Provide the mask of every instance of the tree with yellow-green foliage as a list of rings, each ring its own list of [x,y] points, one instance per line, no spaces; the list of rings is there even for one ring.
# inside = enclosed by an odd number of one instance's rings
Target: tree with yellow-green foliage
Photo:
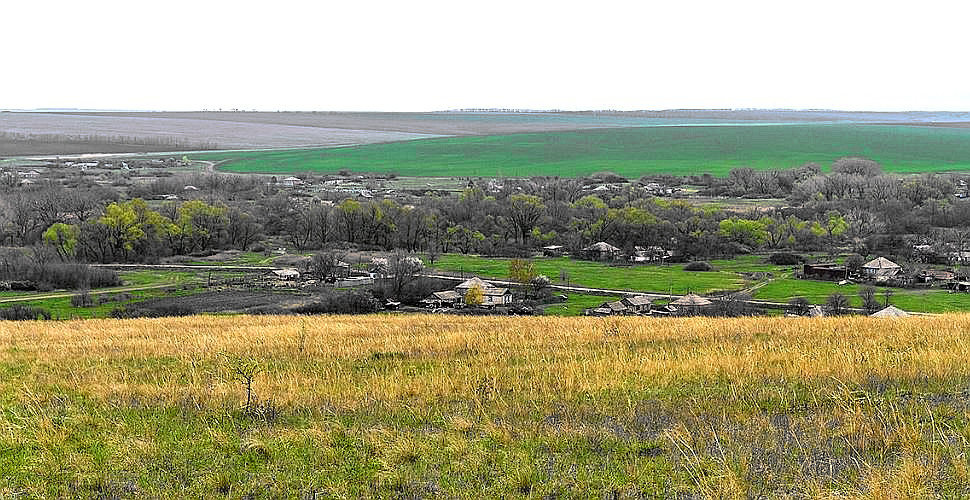
[[[508,272],[509,279],[523,284],[528,283],[531,279],[537,275],[534,265],[531,260],[525,259],[513,259],[509,261]]]
[[[77,226],[63,223],[55,223],[44,232],[43,237],[44,243],[53,247],[63,262],[74,257],[79,234],[79,230]]]
[[[113,248],[115,257],[121,257],[124,261],[134,254],[139,254],[143,259],[146,255],[155,254],[161,246],[160,241],[166,237],[176,228],[170,219],[149,208],[144,200],[138,198],[129,201],[112,203],[106,207],[104,215],[96,222],[106,229],[107,242]]]
[[[481,306],[484,302],[484,293],[482,287],[478,285],[474,285],[466,291],[464,298],[464,303],[469,306]]]

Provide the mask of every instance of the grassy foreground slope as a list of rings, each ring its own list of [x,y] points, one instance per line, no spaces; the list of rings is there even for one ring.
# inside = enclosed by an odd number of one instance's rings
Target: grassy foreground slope
[[[492,318],[380,315],[356,317],[193,317],[164,319],[0,323],[0,496],[285,496],[292,497],[489,496],[676,496],[756,497],[858,495],[874,498],[951,497],[970,495],[970,430],[967,385],[970,380],[970,315],[882,320],[863,318],[778,319]],[[252,382],[253,404],[244,409],[245,391],[237,375],[258,366]]]
[[[192,158],[229,161],[219,168],[229,171],[274,173],[335,172],[345,169],[356,172],[391,172],[406,176],[580,176],[606,170],[632,177],[661,173],[681,175],[708,173],[725,176],[734,167],[783,168],[814,161],[826,166],[839,157],[856,155],[869,157],[881,163],[887,171],[908,172],[970,170],[970,129],[914,126],[805,124],[800,125],[654,127],[605,129],[438,139],[327,149],[198,154]]]

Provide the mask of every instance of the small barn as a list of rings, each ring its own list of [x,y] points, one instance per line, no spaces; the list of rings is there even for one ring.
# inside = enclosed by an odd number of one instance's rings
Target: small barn
[[[803,277],[807,279],[814,279],[832,281],[839,281],[848,278],[848,271],[845,266],[834,264],[805,264],[803,267]]]

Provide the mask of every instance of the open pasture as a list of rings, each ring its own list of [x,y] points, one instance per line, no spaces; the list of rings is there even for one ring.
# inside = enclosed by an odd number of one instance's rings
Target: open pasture
[[[235,172],[291,173],[306,172],[391,172],[405,176],[553,176],[572,177],[607,171],[634,178],[648,174],[686,175],[708,173],[723,176],[735,167],[784,168],[815,161],[826,168],[835,159],[845,156],[865,156],[880,162],[886,171],[905,173],[970,170],[970,129],[887,125],[810,124],[805,125],[649,127],[585,130],[478,137],[444,138],[333,149],[323,149],[201,154],[196,157],[211,160],[228,160],[219,168]]]
[[[849,299],[850,307],[862,307],[861,299],[858,295],[862,285],[855,284],[839,285],[835,282],[798,279],[792,277],[793,266],[782,266],[766,263],[764,255],[744,255],[733,259],[711,260],[714,270],[709,272],[684,271],[682,263],[666,265],[630,265],[578,260],[565,257],[531,259],[536,271],[549,277],[555,285],[567,284],[576,286],[662,294],[709,293],[723,291],[750,289],[754,299],[785,303],[796,297],[804,297],[814,304],[823,304],[830,295],[840,292]],[[932,313],[970,311],[970,293],[953,293],[942,288],[924,289],[891,288],[890,303],[906,311]],[[472,255],[444,254],[435,262],[435,268],[452,272],[461,272],[465,276],[477,275],[484,278],[507,279],[509,259],[484,257]],[[753,273],[771,273],[771,277],[759,281],[745,280]],[[877,287],[877,299],[884,300],[883,287]],[[568,283],[560,280],[560,270],[568,273]]]
[[[194,317],[145,320],[95,320],[60,322],[0,322],[0,495],[40,497],[300,496],[305,497],[525,496],[644,497],[816,497],[895,498],[960,497],[970,494],[969,395],[970,315],[902,319],[840,318],[653,319],[639,318],[471,318],[433,315],[300,317]]]

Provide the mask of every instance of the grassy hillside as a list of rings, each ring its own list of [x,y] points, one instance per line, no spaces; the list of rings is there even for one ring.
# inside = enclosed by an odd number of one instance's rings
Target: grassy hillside
[[[734,167],[783,168],[815,161],[827,167],[835,158],[853,155],[867,156],[881,162],[887,171],[902,172],[970,170],[970,129],[956,128],[871,125],[810,125],[654,127],[608,129],[436,139],[332,149],[200,154],[193,157],[229,161],[220,168],[228,171],[278,173],[355,171],[360,172],[392,172],[406,176],[578,176],[609,170],[632,178],[647,174],[666,173],[679,175],[709,173],[723,176]]]
[[[863,318],[800,319],[486,318],[381,315],[358,317],[195,317],[147,320],[0,323],[0,496],[138,497],[285,496],[316,497],[469,496],[707,496],[735,498],[792,496],[955,497],[970,495],[968,403],[970,315],[882,320]],[[243,379],[252,372],[250,406]]]

